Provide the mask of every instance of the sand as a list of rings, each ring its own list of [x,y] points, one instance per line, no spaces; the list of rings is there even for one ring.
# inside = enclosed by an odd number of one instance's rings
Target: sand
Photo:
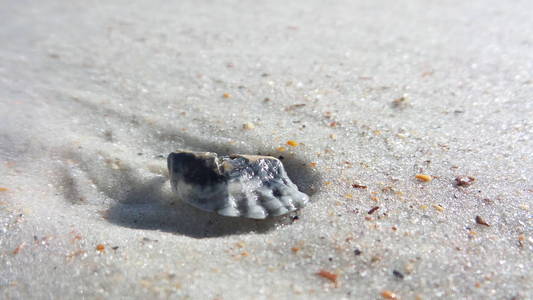
[[[533,183],[533,25],[531,1],[375,1],[34,1],[3,1],[0,11],[0,261],[0,299],[112,299],[117,298],[278,299],[533,299]],[[280,156],[294,182],[311,197],[311,204],[296,213],[266,221],[226,218],[198,210],[180,201],[170,192],[165,157],[176,149]],[[457,186],[457,176],[473,177],[473,181]]]

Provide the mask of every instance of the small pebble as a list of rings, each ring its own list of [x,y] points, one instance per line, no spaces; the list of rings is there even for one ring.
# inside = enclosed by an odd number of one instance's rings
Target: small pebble
[[[401,109],[406,107],[407,105],[408,107],[408,100],[406,96],[402,96],[402,97],[397,98],[392,101],[391,104],[393,108],[397,108]]]
[[[355,183],[356,184],[352,184],[353,189],[354,188],[361,189],[367,189],[367,186]]]
[[[489,227],[491,226],[481,217],[480,216],[476,216],[475,219],[476,223],[482,225]]]
[[[17,247],[13,250],[12,254],[15,255],[19,253],[26,245],[26,243],[24,242],[22,243]]]
[[[404,279],[404,275],[399,271],[397,270],[393,270],[393,275],[398,279]]]
[[[414,265],[410,263],[406,263],[408,264],[405,264],[404,269],[405,273],[410,274],[414,271]]]
[[[415,177],[419,180],[424,182],[428,182],[432,181],[432,177],[430,175],[424,174],[417,174]]]
[[[524,247],[524,243],[526,238],[525,234],[522,233],[518,235],[518,243],[519,247],[522,247],[520,248]]]
[[[244,124],[243,125],[243,129],[247,130],[251,130],[255,128],[255,125],[253,123],[249,122],[248,122]]]
[[[372,214],[380,208],[379,206],[375,206],[371,208],[368,212],[369,216],[370,215]]]
[[[292,146],[290,147],[295,147],[299,145],[299,143],[293,140],[289,140],[288,142],[287,140],[287,145]]]
[[[317,275],[318,275],[329,280],[334,283],[337,284],[338,275],[328,271],[322,270],[317,273]]]
[[[433,208],[440,212],[443,212],[444,211],[444,207],[440,206],[442,205],[437,204],[432,206],[434,207]]]
[[[397,295],[394,292],[386,290],[382,292],[381,295],[384,299],[395,300],[399,299]]]
[[[475,178],[470,176],[458,176],[455,178],[455,182],[456,186],[460,186],[465,187],[470,186],[475,180]]]

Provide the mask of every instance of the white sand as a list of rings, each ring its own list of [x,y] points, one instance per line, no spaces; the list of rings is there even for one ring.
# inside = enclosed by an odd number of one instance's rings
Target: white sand
[[[124,1],[2,1],[0,15],[0,299],[115,299],[120,295],[140,298],[247,299],[321,298],[378,299],[388,290],[401,299],[533,299],[532,181],[533,175],[533,2],[529,1],[375,1],[296,1]],[[165,155],[178,147],[194,150],[282,155],[293,181],[310,194],[312,203],[298,213],[298,221],[288,217],[264,222],[217,217],[173,200],[166,177]],[[469,187],[456,187],[453,180],[460,175],[474,176],[476,181]],[[337,285],[315,274],[322,270],[338,275]],[[419,173],[435,176],[431,182],[420,182],[414,178]],[[288,139],[302,143],[296,147],[285,146]],[[488,223],[489,227],[474,222],[477,215]],[[282,153],[274,149],[282,145],[289,149]],[[256,128],[242,129],[248,121]],[[356,182],[368,188],[352,188]],[[371,216],[366,212],[380,206]]]

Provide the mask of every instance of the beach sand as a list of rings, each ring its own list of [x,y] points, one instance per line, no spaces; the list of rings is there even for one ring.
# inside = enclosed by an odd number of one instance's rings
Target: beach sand
[[[0,10],[0,248],[0,299],[115,299],[120,298],[243,299],[533,299],[533,228],[531,211],[533,204],[533,25],[531,1],[207,1],[4,1]],[[177,149],[276,156],[281,158],[291,178],[312,200],[304,209],[283,217],[261,221],[222,217],[187,206],[170,192],[165,156]]]

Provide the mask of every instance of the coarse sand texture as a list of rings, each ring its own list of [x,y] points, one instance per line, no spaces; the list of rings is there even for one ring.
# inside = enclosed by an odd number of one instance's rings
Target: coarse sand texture
[[[533,0],[300,1],[188,1],[71,1],[45,0],[0,2],[0,299],[491,299],[526,300],[533,298]],[[173,191],[172,178],[177,186],[192,180],[168,173],[167,156],[178,149],[214,153],[228,161],[225,192],[242,200],[227,207],[216,207],[221,214],[247,217],[228,217],[204,210],[205,184],[197,183],[194,190]],[[273,157],[260,167],[247,157]],[[232,168],[242,163],[248,173],[230,174]],[[244,158],[231,161],[230,154],[242,154]]]

